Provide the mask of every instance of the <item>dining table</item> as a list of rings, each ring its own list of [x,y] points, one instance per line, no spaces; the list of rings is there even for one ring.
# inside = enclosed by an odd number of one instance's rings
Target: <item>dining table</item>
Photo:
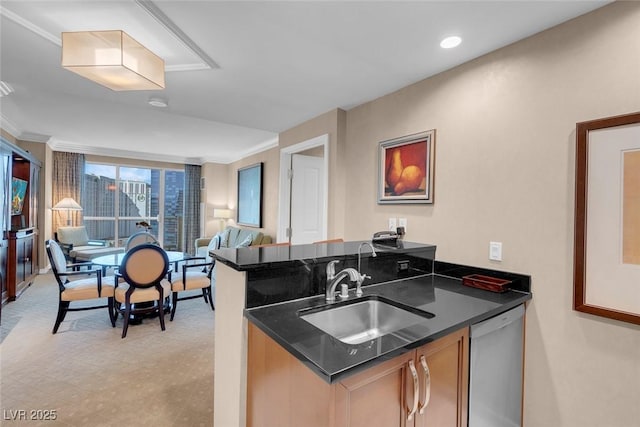
[[[96,265],[103,267],[103,272],[110,267],[117,267],[121,265],[122,261],[126,255],[126,252],[120,253],[105,255],[92,259],[91,262]],[[168,257],[169,263],[176,263],[183,260],[187,259],[191,256],[186,253],[178,251],[165,251]]]

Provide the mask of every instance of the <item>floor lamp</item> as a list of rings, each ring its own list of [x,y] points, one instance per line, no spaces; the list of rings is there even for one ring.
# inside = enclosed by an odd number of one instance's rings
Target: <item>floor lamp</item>
[[[84,209],[73,199],[68,197],[61,200],[56,204],[52,208],[52,210],[60,211],[61,210],[67,210],[67,226],[71,226],[72,222],[71,211],[81,211]]]

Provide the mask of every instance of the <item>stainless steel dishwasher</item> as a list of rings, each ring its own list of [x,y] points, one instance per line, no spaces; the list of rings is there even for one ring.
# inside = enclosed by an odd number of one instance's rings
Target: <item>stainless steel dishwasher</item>
[[[469,413],[468,427],[521,427],[523,363],[523,327],[524,305],[522,304],[515,308],[489,319],[471,326],[470,332]]]

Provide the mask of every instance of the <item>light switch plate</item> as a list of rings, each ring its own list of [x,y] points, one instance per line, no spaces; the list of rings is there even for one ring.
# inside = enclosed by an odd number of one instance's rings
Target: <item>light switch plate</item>
[[[407,230],[407,219],[405,218],[399,218],[398,221],[398,227],[404,227],[404,231],[406,234]]]
[[[397,227],[397,219],[395,218],[389,218],[388,223],[388,229],[395,232]]]
[[[502,243],[500,242],[490,242],[489,247],[489,259],[491,260],[498,261],[502,261]]]

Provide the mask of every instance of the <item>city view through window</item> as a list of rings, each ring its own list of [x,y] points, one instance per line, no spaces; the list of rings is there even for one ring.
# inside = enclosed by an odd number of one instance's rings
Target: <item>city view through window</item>
[[[154,169],[101,164],[87,163],[85,169],[84,187],[82,197],[84,224],[87,229],[90,239],[105,241],[111,246],[124,246],[129,236],[142,228],[139,222],[145,222],[150,225],[150,232],[155,235],[166,250],[182,251],[183,215],[184,171],[178,170]]]

